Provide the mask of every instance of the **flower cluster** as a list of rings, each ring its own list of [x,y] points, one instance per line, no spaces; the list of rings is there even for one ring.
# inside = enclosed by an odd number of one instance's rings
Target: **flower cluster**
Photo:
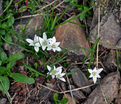
[[[62,81],[66,82],[66,80],[62,77],[66,74],[64,73],[62,73],[62,66],[56,68],[55,65],[53,69],[49,66],[47,64],[47,68],[49,72],[47,74],[52,76],[52,78],[56,78],[61,80]]]
[[[54,52],[57,51],[61,51],[61,50],[60,46],[59,48],[60,42],[56,42],[56,38],[55,37],[47,39],[47,36],[45,32],[43,34],[43,38],[39,37],[40,36],[35,35],[34,40],[28,39],[25,40],[29,43],[29,46],[34,46],[35,51],[38,52],[39,52],[39,47],[42,47],[42,50],[46,50],[45,49],[49,50],[53,50]]]
[[[96,67],[92,70],[93,69],[88,69],[88,70],[90,74],[89,78],[92,78],[94,83],[95,84],[97,80],[97,78],[101,78],[101,76],[99,74],[102,72],[103,68],[97,69]]]

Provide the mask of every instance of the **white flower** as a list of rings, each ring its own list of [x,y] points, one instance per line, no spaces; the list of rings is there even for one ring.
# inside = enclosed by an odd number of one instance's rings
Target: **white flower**
[[[45,48],[48,47],[49,43],[49,41],[48,41],[46,33],[44,31],[43,36],[44,37],[39,39],[39,40],[43,50],[47,49]]]
[[[61,50],[60,46],[59,48],[60,42],[56,42],[56,38],[54,37],[49,39],[48,38],[49,44],[47,50],[53,50],[54,52],[57,51],[61,51]]]
[[[56,78],[61,80],[62,81],[66,82],[66,80],[62,77],[66,74],[64,73],[62,73],[62,67],[59,71],[59,72],[56,76]]]
[[[47,69],[50,71],[46,74],[48,74],[52,76],[52,78],[56,78],[54,77],[59,74],[61,69],[63,68],[61,67],[56,68],[55,65],[53,69],[49,66],[47,64]]]
[[[28,39],[25,40],[29,43],[29,46],[34,46],[35,51],[38,52],[39,50],[40,45],[39,40],[40,36],[39,38],[36,34],[34,37],[34,40]]]
[[[56,77],[56,78],[61,80],[62,81],[66,82],[66,80],[62,77],[66,74],[64,73],[62,73],[62,66],[56,68],[55,65],[53,71],[51,67],[47,65],[47,68],[49,71],[47,74],[51,75],[53,79],[54,78]]]
[[[88,70],[90,74],[89,78],[93,78],[93,82],[96,83],[97,79],[97,78],[101,78],[101,76],[99,74],[102,72],[103,68],[101,68],[97,69],[96,67],[92,70],[93,69],[88,69]]]

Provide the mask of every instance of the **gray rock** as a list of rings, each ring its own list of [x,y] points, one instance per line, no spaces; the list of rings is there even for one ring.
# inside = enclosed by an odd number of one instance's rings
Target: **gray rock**
[[[1,17],[3,10],[2,8],[3,4],[2,6],[3,0],[0,0],[0,15]]]
[[[84,104],[110,104],[110,102],[114,100],[117,96],[118,95],[119,83],[120,77],[120,73],[114,72],[108,75],[102,80],[100,85],[95,88],[91,94],[89,96],[87,100]],[[109,100],[106,100],[107,99]]]
[[[4,51],[5,49],[8,53],[8,55],[14,54],[18,52],[21,52],[24,51],[20,48],[14,45],[11,45],[7,43],[4,43],[3,48],[4,46]]]
[[[31,18],[27,18],[22,20],[22,24],[19,23],[21,22],[17,22],[14,24],[15,30],[16,32],[21,35],[22,34],[21,27],[23,27],[23,29],[26,25],[27,23],[27,26],[25,30],[24,35],[26,38],[29,37],[34,37],[35,34],[39,34],[41,29],[41,27],[43,20],[41,16],[39,15],[37,16],[36,16],[30,19]]]
[[[6,98],[2,98],[1,100],[0,98],[0,104],[6,104],[7,100]]]
[[[116,54],[115,50],[110,50],[109,55],[108,53],[104,59],[106,61],[102,61],[105,63],[103,63],[107,72],[107,73],[115,70],[116,72],[117,69],[117,65],[116,67],[117,63],[116,58]]]
[[[104,47],[111,49],[121,49],[121,24],[120,26],[121,22],[121,19],[120,14],[121,16],[121,11],[120,11],[121,9],[120,0],[105,0],[107,1],[100,2],[99,5],[101,5],[101,10],[100,17],[101,15],[100,30],[100,38],[101,38],[99,43]],[[90,34],[90,40],[93,44],[95,42],[97,38],[98,24],[98,8],[94,8],[94,16],[92,22]],[[99,2],[99,0],[96,1]]]
[[[55,38],[56,36],[57,41],[61,42],[60,47],[65,48],[70,47],[68,48],[82,47],[88,49],[90,48],[89,45],[88,41],[86,40],[85,33],[82,27],[79,26],[71,23],[67,23],[57,28],[56,31]],[[71,55],[71,53],[73,53],[77,55],[85,55],[89,52],[87,50],[80,48],[76,48],[78,49],[74,49],[69,51]],[[77,19],[73,20],[72,22],[80,24],[79,20]]]
[[[89,82],[87,78],[83,72],[77,67],[76,66],[72,66],[68,69],[72,71],[75,70],[76,70],[76,72],[72,74],[72,78],[75,85],[79,87],[83,87],[89,85]],[[90,88],[86,88],[81,90],[89,94],[91,91],[91,89]]]
[[[86,98],[84,94],[80,91],[72,91],[72,93],[75,98],[79,100],[84,99]],[[71,89],[75,89],[75,86],[71,85]]]

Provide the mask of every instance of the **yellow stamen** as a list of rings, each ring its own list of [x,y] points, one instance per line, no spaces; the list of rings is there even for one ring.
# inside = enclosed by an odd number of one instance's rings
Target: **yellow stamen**
[[[56,48],[56,47],[53,43],[52,48]]]
[[[57,75],[58,78],[62,76],[59,75],[61,74]]]
[[[44,40],[43,45],[47,45],[47,42],[45,41]]]
[[[95,76],[96,74],[96,72],[92,72],[92,75]]]
[[[52,74],[55,75],[55,71],[53,69]]]

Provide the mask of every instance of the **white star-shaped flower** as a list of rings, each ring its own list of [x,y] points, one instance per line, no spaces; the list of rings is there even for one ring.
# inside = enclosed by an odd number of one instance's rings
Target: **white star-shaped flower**
[[[63,68],[61,67],[57,67],[56,69],[55,65],[53,69],[49,66],[47,64],[47,68],[49,72],[47,74],[51,75],[53,79],[54,78],[57,77],[55,76],[59,74],[61,69]]]
[[[29,46],[34,46],[35,51],[38,52],[39,50],[40,45],[39,40],[40,37],[36,35],[34,36],[34,40],[28,39],[25,40],[29,43]]]
[[[89,78],[92,78],[94,83],[95,84],[97,80],[97,78],[101,78],[101,76],[99,74],[102,72],[103,68],[101,68],[97,69],[96,67],[92,70],[93,69],[88,69],[88,70],[90,74]]]
[[[62,68],[61,68],[56,76],[56,78],[61,80],[62,81],[66,82],[65,78],[62,77],[67,73],[62,73]]]
[[[61,51],[61,50],[60,46],[59,48],[60,42],[56,42],[56,38],[54,37],[49,39],[48,38],[49,44],[47,50],[53,50],[54,52],[57,51]]]
[[[44,37],[39,39],[39,40],[43,50],[47,49],[45,48],[48,47],[49,43],[49,41],[48,41],[46,33],[44,31],[43,36]]]

